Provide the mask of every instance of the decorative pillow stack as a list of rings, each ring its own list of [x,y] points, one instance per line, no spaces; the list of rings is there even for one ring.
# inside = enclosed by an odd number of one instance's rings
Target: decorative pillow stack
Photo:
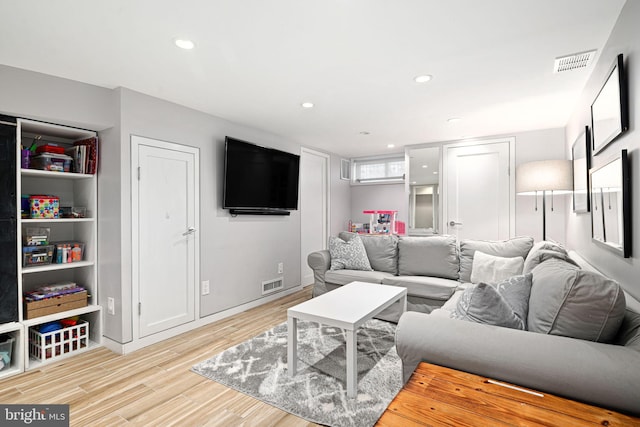
[[[348,241],[345,241],[337,237],[331,236],[329,239],[329,249],[331,260],[330,270],[335,270],[346,269],[355,270],[372,271],[372,269],[361,238],[357,234]]]
[[[452,318],[474,322],[523,330],[527,329],[528,304],[532,282],[532,274],[525,274],[511,277],[494,285],[482,283],[472,286],[465,290],[458,301],[455,309],[451,314]]]
[[[353,237],[357,236],[361,238],[371,267],[374,271],[386,272],[397,275],[398,271],[397,263],[398,251],[398,237],[394,235],[369,235],[365,234],[361,235],[349,232],[340,232],[338,237],[346,241],[350,241]]]
[[[550,259],[559,259],[567,262],[577,267],[578,266],[569,256],[566,250],[560,245],[554,242],[548,241],[541,241],[535,244],[534,244],[526,258],[524,263],[523,272],[526,273],[530,272],[541,263]]]

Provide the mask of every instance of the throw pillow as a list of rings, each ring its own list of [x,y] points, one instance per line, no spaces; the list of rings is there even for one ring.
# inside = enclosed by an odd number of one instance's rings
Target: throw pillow
[[[480,283],[465,290],[458,301],[455,311],[451,312],[451,317],[456,319],[515,329],[525,330],[526,324],[522,313],[516,312],[505,297],[499,292],[497,288],[485,283]],[[522,282],[526,284],[526,276],[518,276]],[[526,285],[521,287],[527,289]]]
[[[433,235],[435,236],[413,237],[400,237],[398,244],[398,275],[413,276],[430,276],[458,280],[459,260],[455,236],[445,235]]]
[[[352,239],[347,242],[337,237],[331,236],[329,240],[329,251],[331,259],[331,270],[337,270],[344,269],[357,270],[372,271],[364,246],[360,237],[356,235]]]
[[[522,274],[524,259],[521,257],[515,257],[509,258],[490,255],[480,251],[475,251],[472,265],[472,270],[470,278],[471,283],[478,283],[482,282],[494,284],[510,277]]]
[[[472,269],[473,257],[476,249],[486,254],[503,257],[519,257],[526,258],[533,244],[533,238],[529,237],[517,237],[512,239],[501,241],[463,240],[460,243],[460,280],[464,282],[469,282]]]
[[[340,232],[338,237],[346,241],[351,240],[354,236],[358,235],[362,240],[368,259],[373,270],[383,272],[387,272],[397,276],[398,269],[397,267],[398,249],[398,237],[394,235],[383,235],[365,234],[361,235],[349,232]]]
[[[533,271],[533,283],[529,302],[528,327],[530,331],[547,334],[564,336],[593,341],[609,343],[615,338],[624,318],[626,304],[623,290],[618,283],[597,273],[579,269],[573,265],[558,259],[550,259],[537,266]]]
[[[523,271],[525,273],[531,272],[540,262],[542,262],[540,254],[541,251],[552,251],[558,254],[563,255],[568,255],[567,251],[559,244],[552,241],[543,241],[538,242],[533,245],[527,256],[525,260]],[[549,259],[549,254],[548,256],[544,259]]]
[[[578,264],[566,253],[559,252],[555,250],[550,250],[542,249],[537,251],[533,254],[530,253],[525,262],[523,270],[523,273],[530,273],[536,267],[543,262],[552,259],[558,259],[566,262],[575,266],[579,268]]]

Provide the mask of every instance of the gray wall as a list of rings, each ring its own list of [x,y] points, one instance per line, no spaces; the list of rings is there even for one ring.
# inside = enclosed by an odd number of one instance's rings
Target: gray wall
[[[221,208],[224,136],[228,135],[295,153],[300,153],[300,144],[247,126],[243,126],[184,107],[123,88],[112,90],[0,65],[0,112],[7,114],[81,127],[99,131],[101,139],[100,164],[98,183],[100,217],[98,225],[100,262],[98,267],[100,300],[103,305],[107,297],[114,297],[116,304],[116,316],[104,315],[104,335],[117,342],[126,343],[133,339],[132,312],[131,245],[130,134],[197,147],[200,151],[200,251],[200,278],[211,282],[211,294],[200,297],[200,313],[203,317],[262,298],[260,282],[277,277],[277,263],[284,262],[284,288],[300,286],[300,214],[295,210],[290,217],[232,217]],[[332,228],[347,223],[350,189],[347,182],[335,178],[333,173],[331,182]],[[332,171],[339,171],[339,157],[331,155]],[[287,244],[282,244],[283,236],[287,236]]]
[[[567,216],[567,243],[598,269],[622,284],[628,292],[637,298],[640,298],[640,229],[638,220],[640,209],[640,132],[637,128],[640,118],[639,102],[640,98],[640,18],[640,1],[627,1],[591,75],[582,93],[581,98],[566,127],[566,152],[570,153],[571,146],[585,125],[591,126],[590,106],[604,81],[607,73],[616,56],[621,52],[624,56],[624,63],[628,80],[629,96],[630,128],[626,133],[592,158],[592,166],[601,165],[623,149],[629,150],[631,172],[632,228],[632,258],[625,259],[612,253],[591,241],[591,218],[589,214],[577,214],[570,212]]]

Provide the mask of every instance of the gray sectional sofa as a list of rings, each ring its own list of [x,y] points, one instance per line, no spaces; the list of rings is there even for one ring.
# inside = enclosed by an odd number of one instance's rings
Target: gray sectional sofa
[[[372,270],[331,269],[330,251],[314,252],[307,257],[315,278],[313,294],[318,295],[355,280],[407,287],[409,296],[408,311],[400,317],[394,312],[384,312],[386,320],[397,321],[396,346],[403,368],[403,380],[407,380],[419,362],[424,361],[504,381],[635,415],[640,415],[640,302],[627,293],[615,282],[601,275],[575,253],[570,254],[550,242],[533,243],[531,238],[518,238],[502,242],[462,241],[457,244],[452,236],[408,237],[382,236],[360,236]],[[500,293],[501,285],[470,284],[472,276],[482,274],[477,262],[482,253],[509,259],[522,258],[522,275],[518,276],[518,285],[525,284],[526,312],[508,314],[521,318],[524,330],[492,324],[501,312],[494,303],[510,299],[508,293]],[[351,233],[340,233],[341,241],[348,242],[354,237]]]

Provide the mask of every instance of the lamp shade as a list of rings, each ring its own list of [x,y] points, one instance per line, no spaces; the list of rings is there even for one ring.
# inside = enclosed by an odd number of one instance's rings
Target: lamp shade
[[[533,193],[537,191],[571,191],[573,188],[572,165],[570,160],[544,160],[525,163],[516,167],[516,193],[520,194]]]

